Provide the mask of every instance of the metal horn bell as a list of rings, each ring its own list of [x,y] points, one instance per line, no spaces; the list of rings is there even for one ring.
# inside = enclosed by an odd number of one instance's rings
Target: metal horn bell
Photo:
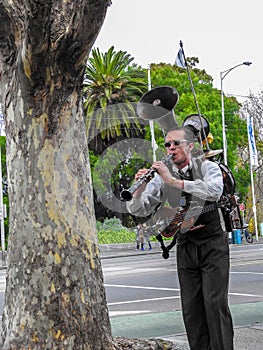
[[[177,127],[178,127],[173,110],[177,103],[179,98],[179,94],[175,88],[168,86],[162,86],[153,89],[144,94],[139,101],[137,105],[137,112],[140,117],[145,120],[152,120],[157,122],[165,132],[167,132]]]
[[[203,116],[201,116],[198,114],[192,114],[188,116],[184,119],[183,126],[188,126],[186,125],[192,126],[198,131],[199,131],[201,138],[202,141],[205,140],[208,135],[210,131],[210,128],[208,120]]]

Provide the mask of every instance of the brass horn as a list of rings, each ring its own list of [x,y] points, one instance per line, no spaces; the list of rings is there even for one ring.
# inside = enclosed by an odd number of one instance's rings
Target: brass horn
[[[169,132],[168,131],[178,127],[173,110],[177,103],[179,99],[179,95],[176,89],[172,87],[168,86],[162,86],[153,89],[144,94],[139,101],[137,105],[137,112],[140,117],[145,120],[152,120],[157,122],[165,132]]]
[[[210,128],[208,120],[203,116],[198,114],[192,114],[188,116],[184,119],[183,126],[188,126],[186,125],[192,126],[198,131],[199,131],[201,138],[202,141],[205,140],[208,135],[210,131]]]

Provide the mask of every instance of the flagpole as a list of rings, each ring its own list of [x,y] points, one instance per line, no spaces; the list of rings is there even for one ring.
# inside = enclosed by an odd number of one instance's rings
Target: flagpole
[[[184,61],[186,69],[187,69],[188,78],[190,83],[192,92],[194,97],[195,104],[197,109],[200,121],[201,127],[202,130],[204,135],[205,135],[205,132],[201,116],[201,114],[198,103],[196,96],[196,95],[193,84],[190,73],[189,69],[185,55],[183,47],[183,44],[181,40],[180,42],[180,48],[181,48]],[[209,150],[210,149],[207,138],[205,136],[205,139],[207,150]],[[200,143],[202,146],[202,142],[200,139]]]
[[[250,173],[251,179],[252,197],[252,205],[254,218],[255,232],[256,238],[256,240],[257,242],[259,238],[258,237],[257,219],[256,201],[255,196],[254,186],[253,171],[253,166],[250,162]]]
[[[153,153],[153,161],[156,161],[156,153],[157,145],[155,139],[154,131],[154,127],[153,120],[149,120],[150,129],[151,135],[151,142]],[[151,89],[151,79],[150,64],[148,67],[148,91],[152,90]]]
[[[256,241],[258,241],[258,229],[257,218],[256,201],[254,187],[253,166],[258,164],[257,154],[254,135],[253,124],[253,117],[252,117],[248,115],[247,117],[247,121],[248,141],[249,146],[250,164],[250,173],[251,181],[252,201],[252,207],[254,218],[255,233],[256,237]]]

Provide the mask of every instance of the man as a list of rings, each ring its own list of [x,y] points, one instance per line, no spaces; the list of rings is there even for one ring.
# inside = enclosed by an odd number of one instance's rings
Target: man
[[[144,248],[144,232],[143,225],[140,223],[139,222],[135,230],[136,234],[136,249],[138,250],[140,249],[140,245],[141,245],[141,249],[142,251],[146,250]]]
[[[152,250],[151,240],[151,236],[154,235],[153,228],[150,226],[146,227],[148,226],[145,224],[143,224],[144,232],[144,236],[145,240],[148,244],[149,250]]]
[[[166,201],[174,208],[179,207],[184,208],[186,212],[180,230],[177,235],[177,267],[181,293],[182,311],[189,343],[191,350],[233,350],[233,329],[232,320],[227,301],[229,280],[229,253],[228,238],[222,227],[222,218],[216,204],[222,195],[223,187],[223,180],[221,171],[217,164],[204,158],[195,158],[191,156],[194,147],[195,137],[191,127],[185,126],[168,132],[165,138],[165,147],[168,154],[174,154],[172,164],[168,167],[161,161],[154,162],[152,166],[157,172],[152,180],[147,184],[140,186],[127,206],[130,212],[137,216],[148,215],[157,211],[164,207]],[[140,169],[135,177],[136,181],[148,170]],[[191,217],[191,212],[195,212],[195,216]],[[198,208],[197,214],[194,207]]]

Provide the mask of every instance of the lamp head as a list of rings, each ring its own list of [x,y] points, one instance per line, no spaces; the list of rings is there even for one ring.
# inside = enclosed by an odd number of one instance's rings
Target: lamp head
[[[246,61],[244,62],[243,63],[243,64],[248,66],[252,64],[252,62]]]

